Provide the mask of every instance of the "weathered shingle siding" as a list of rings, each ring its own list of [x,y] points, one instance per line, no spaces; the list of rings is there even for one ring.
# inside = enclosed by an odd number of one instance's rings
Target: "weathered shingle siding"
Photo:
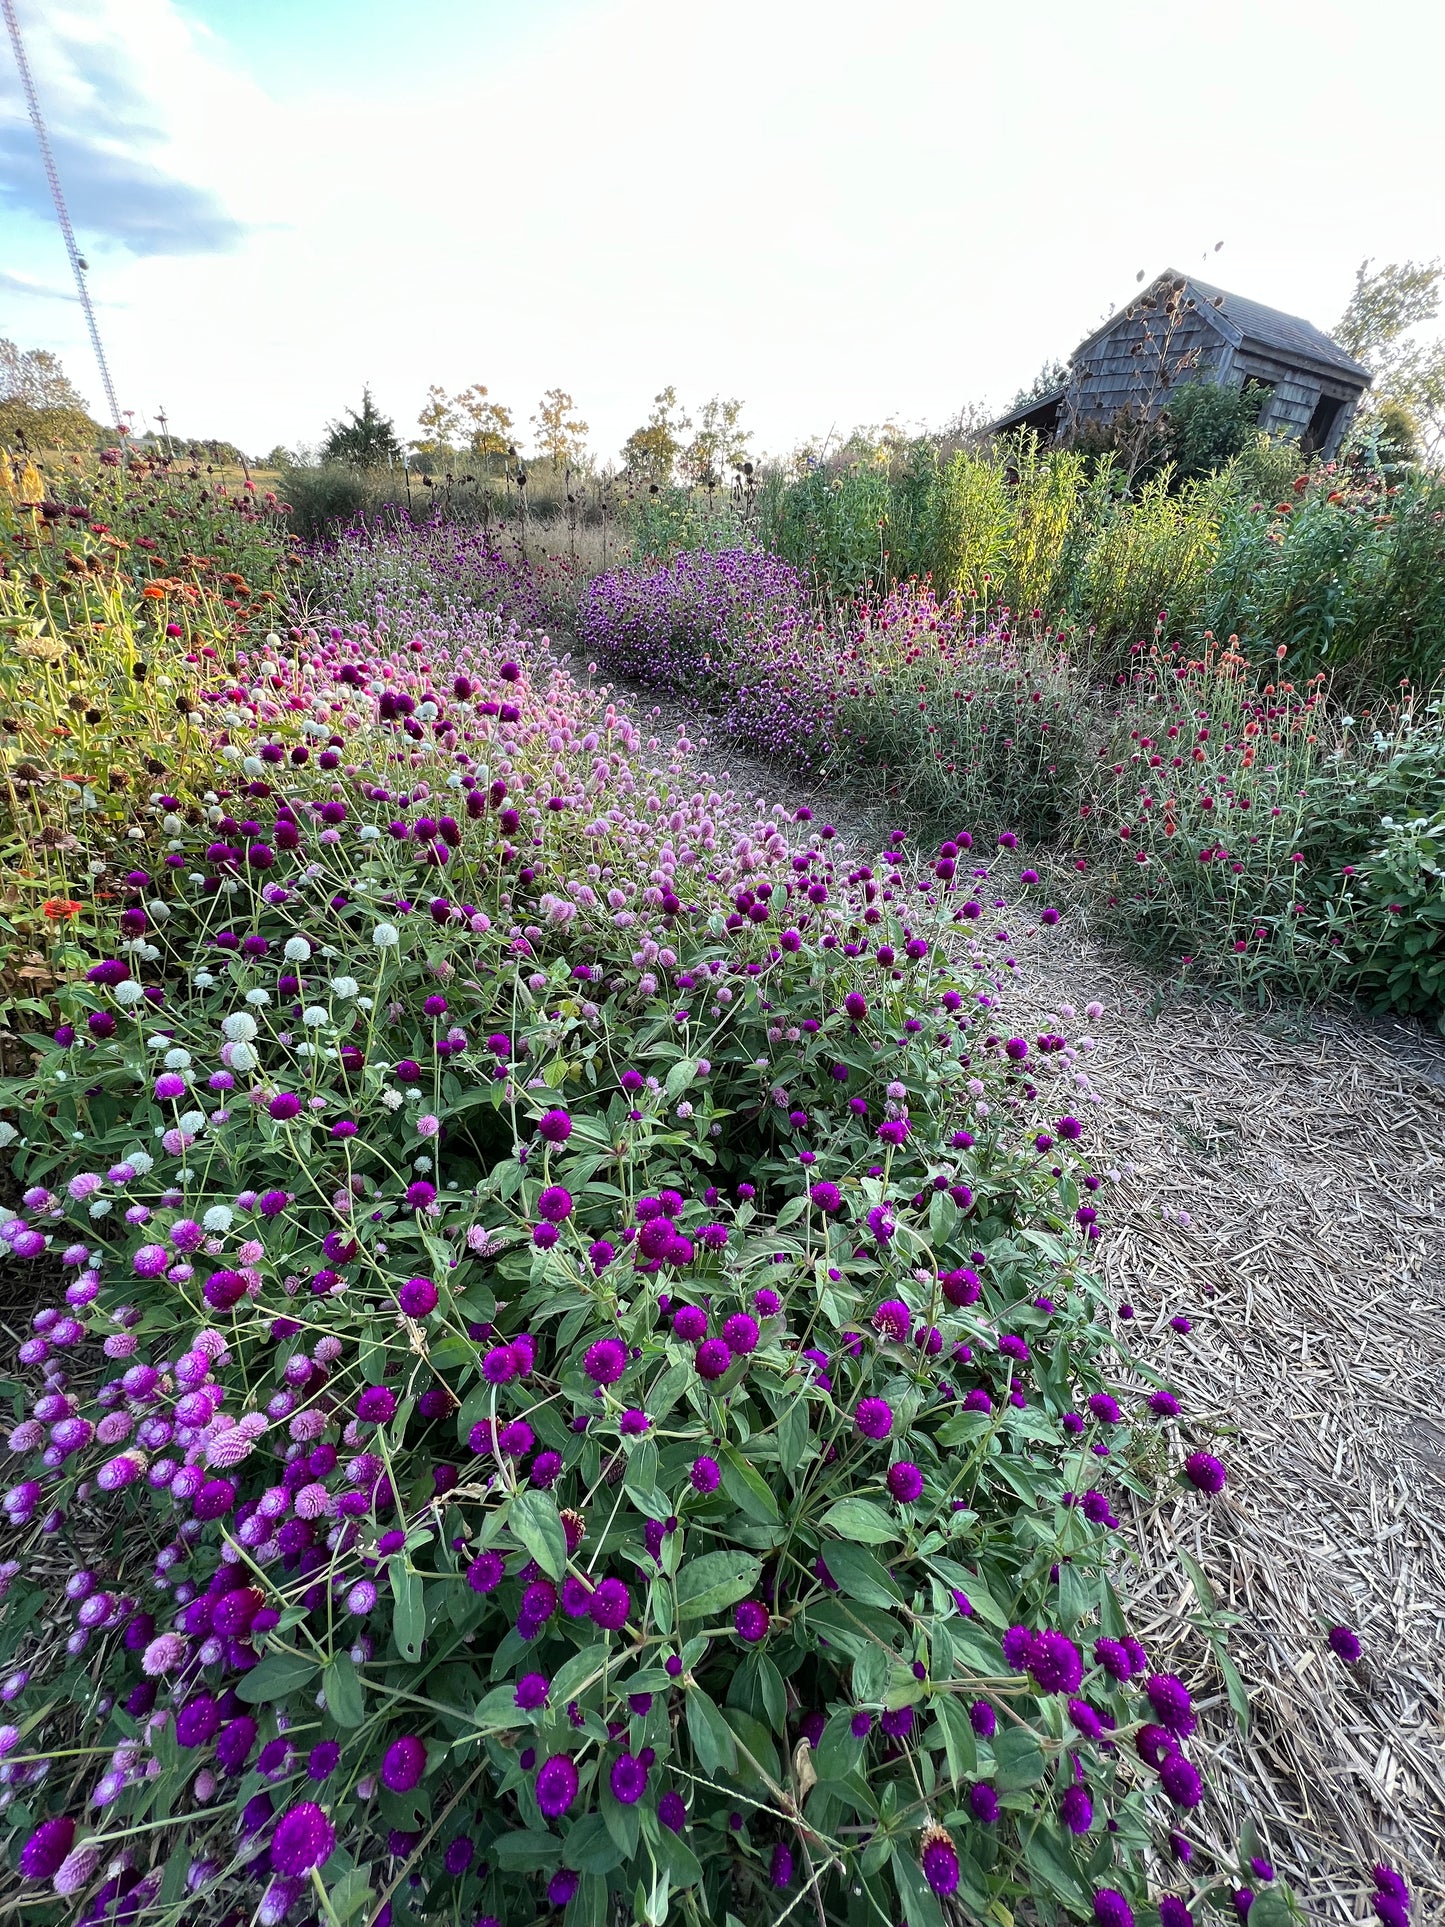
[[[1215,376],[1230,346],[1202,314],[1188,309],[1172,330],[1164,313],[1157,308],[1148,314],[1126,311],[1078,357],[1067,401],[1077,421],[1110,419],[1123,407],[1147,404],[1151,413],[1157,413],[1179,382]]]

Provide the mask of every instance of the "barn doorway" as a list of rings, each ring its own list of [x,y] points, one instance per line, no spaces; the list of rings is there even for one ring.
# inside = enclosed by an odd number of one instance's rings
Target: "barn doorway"
[[[1308,455],[1318,453],[1329,445],[1344,403],[1341,399],[1322,395],[1316,405],[1301,443],[1302,452]]]

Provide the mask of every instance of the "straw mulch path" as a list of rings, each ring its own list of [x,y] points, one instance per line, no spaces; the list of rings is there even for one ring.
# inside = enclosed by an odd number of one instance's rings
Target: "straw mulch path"
[[[1133,1521],[1141,1559],[1130,1580],[1145,1645],[1213,1702],[1203,1724],[1207,1782],[1232,1795],[1234,1821],[1212,1814],[1222,1844],[1241,1812],[1251,1814],[1310,1917],[1335,1923],[1367,1918],[1370,1866],[1383,1858],[1405,1871],[1423,1921],[1445,1919],[1445,1184],[1445,1048],[1408,1027],[1320,1017],[1279,1020],[1161,999],[1156,981],[1059,928],[1059,940],[1035,960],[1023,995],[1041,1013],[1096,998],[1106,1005],[1090,1079],[1105,1098],[1096,1155],[1120,1170],[1099,1255],[1113,1295],[1135,1313],[1115,1328],[1181,1395],[1191,1439],[1230,1465],[1230,1485],[1214,1501],[1174,1495]],[[1228,1647],[1250,1697],[1250,1727],[1239,1734],[1218,1671],[1186,1617],[1198,1604],[1179,1549],[1200,1564],[1232,1625]],[[1329,1653],[1324,1633],[1339,1622],[1358,1630],[1366,1657],[1351,1669]],[[1187,1337],[1169,1328],[1176,1313],[1193,1321]]]
[[[1119,1180],[1100,1194],[1108,1227],[1097,1253],[1115,1300],[1135,1313],[1115,1324],[1121,1340],[1171,1382],[1183,1401],[1188,1440],[1227,1461],[1231,1482],[1213,1501],[1179,1490],[1129,1520],[1135,1626],[1157,1667],[1179,1671],[1203,1706],[1194,1748],[1212,1798],[1185,1830],[1227,1858],[1246,1815],[1311,1920],[1338,1924],[1369,1919],[1370,1867],[1382,1859],[1405,1872],[1421,1921],[1445,1921],[1445,1132],[1445,1045],[1409,1026],[1322,1015],[1266,1016],[1168,999],[1155,978],[1112,957],[1066,919],[1024,958],[1011,1008],[1040,1020],[1096,999],[1106,1006],[1087,1071],[1103,1098],[1092,1155]],[[812,794],[731,750],[726,757],[742,793],[807,801],[863,854],[882,828],[836,794]],[[1249,1726],[1241,1733],[1208,1643],[1192,1620],[1200,1605],[1180,1554],[1194,1559],[1229,1625],[1228,1650],[1249,1700]],[[687,713],[645,698],[633,710],[664,746]],[[1365,1658],[1349,1669],[1328,1651],[1326,1630],[1342,1622],[1360,1633]],[[1169,1328],[1179,1313],[1193,1321],[1187,1337]],[[1071,1036],[1086,1028],[1082,1015],[1059,1024]]]

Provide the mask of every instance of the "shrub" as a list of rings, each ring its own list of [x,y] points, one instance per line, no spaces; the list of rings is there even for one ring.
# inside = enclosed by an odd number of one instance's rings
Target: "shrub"
[[[393,1896],[467,1920],[563,1905],[590,1924],[634,1905],[643,1918],[764,1919],[812,1884],[821,1910],[941,1923],[941,1900],[1123,1918],[1146,1894],[1146,1853],[1200,1797],[1189,1692],[1149,1668],[1112,1586],[1116,1496],[1173,1453],[1186,1489],[1218,1490],[1225,1469],[1174,1424],[1175,1401],[1107,1387],[1111,1346],[1084,1263],[1099,1217],[1069,1102],[1085,1040],[1001,1038],[998,947],[967,906],[992,885],[961,839],[911,876],[895,839],[880,863],[837,873],[827,837],[750,816],[679,769],[646,771],[635,733],[526,637],[396,607],[386,640],[356,625],[248,665],[294,690],[304,727],[342,742],[288,773],[264,722],[228,743],[206,825],[155,824],[173,859],[127,881],[112,953],[69,990],[11,1151],[23,1207],[2,1229],[12,1259],[71,1280],[23,1344],[0,1696],[14,1844],[37,1918],[69,1918],[85,1894],[170,1922],[204,1908],[381,1919]]]
[[[782,648],[808,619],[801,581],[794,569],[774,556],[744,548],[680,552],[665,562],[641,570],[621,569],[596,577],[587,585],[581,608],[580,638],[613,673],[676,690],[715,680],[725,683],[734,660],[746,660],[749,644],[762,649]]]
[[[339,460],[314,466],[286,468],[277,484],[279,494],[291,507],[297,532],[308,540],[318,540],[333,532],[339,524],[354,523],[371,505],[373,490],[364,471]]]

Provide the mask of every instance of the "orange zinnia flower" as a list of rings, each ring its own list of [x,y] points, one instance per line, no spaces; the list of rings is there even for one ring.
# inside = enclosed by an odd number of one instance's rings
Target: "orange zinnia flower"
[[[55,898],[46,901],[42,906],[44,915],[50,920],[59,921],[69,920],[80,914],[83,908],[82,903],[74,900]]]

